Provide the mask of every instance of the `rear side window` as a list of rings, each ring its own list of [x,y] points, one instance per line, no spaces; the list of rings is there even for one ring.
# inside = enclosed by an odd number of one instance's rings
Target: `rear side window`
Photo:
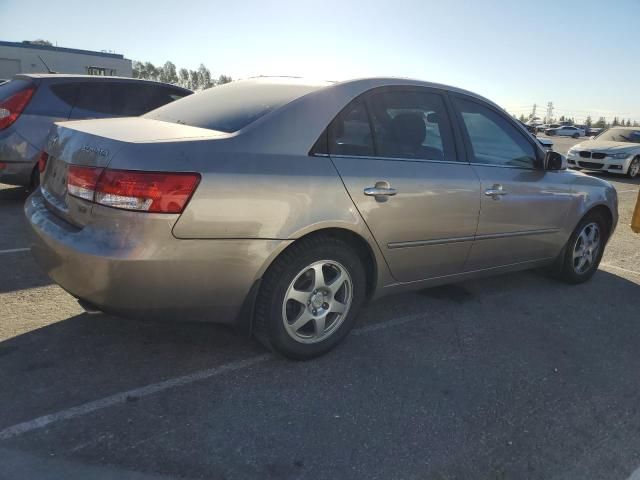
[[[366,156],[374,156],[374,150],[372,136],[367,111],[363,100],[356,100],[344,109],[334,120],[331,124],[328,131],[329,153],[333,155]]]
[[[372,118],[378,156],[386,157],[409,158],[432,160],[445,160],[452,161],[456,160],[452,134],[443,100],[439,94],[419,91],[404,91],[400,90],[380,93],[372,95],[370,101]]]
[[[454,101],[460,113],[472,148],[473,162],[492,165],[535,168],[536,160],[536,152],[534,146],[527,140],[522,132],[493,110],[478,103],[456,97]]]
[[[273,80],[267,79],[234,82],[210,88],[159,108],[147,114],[145,118],[183,124],[225,132],[235,132],[247,126],[272,111],[304,95],[327,85],[327,83],[311,84],[302,83],[298,80],[280,79]]]
[[[57,97],[66,104],[71,107],[73,107],[76,101],[77,96],[79,91],[79,84],[59,84],[53,85],[49,88],[54,94]]]

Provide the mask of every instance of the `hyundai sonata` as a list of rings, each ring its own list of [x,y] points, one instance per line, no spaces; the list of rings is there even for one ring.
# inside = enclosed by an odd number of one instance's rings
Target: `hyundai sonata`
[[[347,335],[366,300],[403,289],[417,289],[487,275],[544,266],[569,283],[583,282],[593,276],[618,217],[616,192],[607,182],[566,169],[566,159],[554,151],[544,152],[536,140],[501,108],[478,95],[455,88],[420,81],[378,78],[333,83],[284,78],[257,78],[216,87],[163,106],[139,118],[58,122],[40,159],[43,185],[28,198],[25,209],[34,234],[33,255],[52,279],[90,308],[125,316],[198,320],[233,324],[253,333],[267,346],[290,358],[309,358],[327,352]]]

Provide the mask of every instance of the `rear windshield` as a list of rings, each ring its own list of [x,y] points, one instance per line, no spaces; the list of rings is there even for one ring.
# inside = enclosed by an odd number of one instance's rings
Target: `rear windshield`
[[[238,131],[270,112],[306,94],[326,86],[326,84],[304,84],[294,80],[289,81],[281,79],[273,80],[260,79],[234,82],[211,88],[176,101],[148,113],[143,117],[152,119],[221,131],[228,133]]]
[[[32,84],[33,83],[31,80],[23,79],[15,79],[8,82],[0,84],[0,102],[3,101]]]

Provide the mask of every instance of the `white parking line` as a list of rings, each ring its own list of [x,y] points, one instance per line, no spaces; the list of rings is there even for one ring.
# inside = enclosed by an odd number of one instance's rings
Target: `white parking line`
[[[138,398],[147,396],[170,389],[190,384],[195,382],[253,366],[274,358],[272,354],[263,354],[242,360],[225,364],[209,369],[199,371],[186,375],[122,392],[94,401],[72,407],[68,409],[49,414],[8,427],[0,431],[0,440],[6,440],[19,435],[43,428],[58,422],[75,418],[116,405],[124,403],[130,398]],[[356,329],[352,333],[356,335],[360,335],[383,329],[390,328],[424,318],[424,314],[414,314]]]
[[[613,265],[606,263],[601,263],[600,265],[606,268],[608,268],[621,271],[635,275],[640,275],[640,272]]]
[[[640,480],[640,468],[636,469],[627,480]]]
[[[30,248],[15,248],[17,249],[12,249],[0,250],[0,254],[6,254],[22,252],[30,251]]]

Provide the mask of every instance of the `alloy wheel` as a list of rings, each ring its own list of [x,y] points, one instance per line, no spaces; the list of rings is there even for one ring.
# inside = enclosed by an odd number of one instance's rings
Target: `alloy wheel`
[[[636,158],[631,162],[628,172],[629,177],[634,178],[640,173],[640,159]]]
[[[580,275],[586,273],[595,263],[599,253],[601,238],[600,231],[597,223],[591,222],[583,227],[576,240],[573,251],[573,267],[575,272]]]
[[[321,342],[336,332],[345,319],[350,309],[353,297],[353,282],[346,268],[338,262],[331,260],[320,260],[309,265],[298,273],[290,284],[285,294],[282,307],[282,318],[285,330],[289,336],[298,342],[307,344]]]

